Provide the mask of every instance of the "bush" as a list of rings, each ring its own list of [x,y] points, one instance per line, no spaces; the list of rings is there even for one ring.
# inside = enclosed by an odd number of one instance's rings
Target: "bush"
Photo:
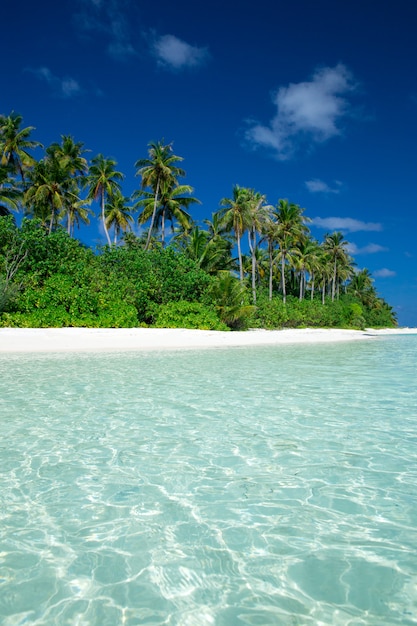
[[[203,304],[194,302],[180,301],[175,302],[170,302],[159,307],[156,319],[155,326],[161,328],[186,328],[206,330],[229,330],[228,326],[222,323],[214,311]]]

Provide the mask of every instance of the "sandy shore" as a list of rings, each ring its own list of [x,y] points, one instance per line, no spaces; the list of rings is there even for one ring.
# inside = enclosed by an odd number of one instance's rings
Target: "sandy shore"
[[[107,329],[68,328],[52,329],[30,329],[2,328],[0,332],[0,353],[33,352],[128,351],[151,350],[211,348],[226,347],[292,344],[311,344],[372,339],[379,336],[397,334],[417,334],[417,329],[396,329],[359,331],[335,329],[304,329],[271,331],[263,330],[256,330],[241,332],[228,332],[179,329],[155,329],[151,328]]]

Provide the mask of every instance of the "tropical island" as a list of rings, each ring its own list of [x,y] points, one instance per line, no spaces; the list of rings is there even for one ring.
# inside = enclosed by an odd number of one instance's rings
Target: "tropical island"
[[[209,219],[198,225],[192,217],[192,206],[199,204],[192,187],[183,183],[185,172],[180,165],[183,159],[174,153],[172,145],[163,141],[149,143],[147,155],[135,163],[138,189],[128,198],[122,192],[123,173],[117,170],[117,161],[99,154],[87,160],[85,145],[66,135],[46,148],[32,138],[34,127],[24,127],[22,117],[14,112],[0,116],[0,326],[20,328],[84,327],[91,328],[128,328],[141,327],[222,330],[301,328],[309,327],[358,329],[396,327],[396,317],[391,307],[377,293],[368,269],[358,270],[349,251],[349,243],[341,232],[327,233],[321,242],[312,237],[305,209],[286,199],[279,199],[276,205],[270,205],[262,192],[235,184],[230,197],[219,199],[219,206]],[[74,236],[75,228],[88,225],[93,218],[100,220],[107,244],[94,249],[84,244]],[[139,226],[139,236],[132,231],[135,224]],[[43,155],[37,160],[33,154],[41,151]]]

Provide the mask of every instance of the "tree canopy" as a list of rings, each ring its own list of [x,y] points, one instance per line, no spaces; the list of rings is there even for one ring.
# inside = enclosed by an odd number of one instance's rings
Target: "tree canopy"
[[[187,174],[179,165],[184,159],[174,153],[172,145],[159,141],[148,144],[148,157],[137,159],[135,166],[141,185],[128,197],[122,191],[124,174],[117,169],[117,160],[98,154],[89,160],[83,144],[66,135],[46,148],[38,160],[33,155],[42,145],[32,139],[33,127],[22,128],[22,117],[12,113],[0,118],[0,324],[16,326],[122,326],[180,324],[196,327],[225,328],[303,326],[336,326],[355,327],[396,325],[396,319],[392,309],[376,292],[371,275],[366,268],[358,269],[349,252],[349,243],[341,232],[327,233],[321,243],[312,237],[305,209],[283,197],[272,206],[260,191],[234,184],[230,198],[221,198],[210,220],[198,223],[193,216],[193,208],[200,203],[191,185],[178,181]],[[107,242],[106,246],[93,250],[75,239],[74,229],[93,220],[95,201]]]

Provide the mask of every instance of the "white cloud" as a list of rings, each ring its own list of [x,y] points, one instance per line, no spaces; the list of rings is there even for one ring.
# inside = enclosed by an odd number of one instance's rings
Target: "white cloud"
[[[374,271],[372,276],[384,278],[387,277],[391,277],[396,276],[396,272],[388,269],[389,268],[382,268],[382,269]]]
[[[54,75],[49,68],[44,66],[39,68],[33,69],[29,68],[28,70],[39,79],[47,82],[52,88],[56,95],[66,98],[75,96],[81,93],[81,88],[78,82],[74,79],[70,77],[60,78]]]
[[[314,226],[328,230],[338,230],[350,232],[367,231],[382,231],[382,224],[373,222],[366,222],[351,218],[334,217],[324,218],[317,217],[312,219],[312,223]]]
[[[262,147],[273,150],[278,159],[285,159],[290,158],[302,143],[319,143],[341,134],[340,122],[347,116],[350,107],[346,95],[355,90],[355,86],[352,75],[342,63],[334,67],[326,67],[316,70],[310,81],[290,84],[286,87],[280,87],[274,95],[273,100],[277,110],[275,115],[269,124],[253,123],[250,129],[246,133],[246,139],[255,148]]]
[[[340,181],[335,181],[335,187],[332,187],[325,182],[319,179],[312,179],[305,182],[305,185],[311,193],[331,193],[336,194],[340,193],[340,188],[342,184]]]
[[[132,8],[130,0],[79,0],[80,9],[74,16],[74,22],[78,30],[83,33],[94,32],[100,32],[107,36],[108,40],[107,49],[108,54],[114,58],[119,59],[124,59],[137,53],[131,41],[130,28],[130,24],[131,14],[127,20],[127,9]]]
[[[168,34],[156,38],[153,43],[152,47],[153,53],[156,57],[161,65],[169,67],[173,69],[182,69],[188,67],[193,67],[198,66],[204,63],[208,56],[208,52],[206,48],[196,47],[185,42],[173,35]]]
[[[371,243],[359,248],[356,244],[350,242],[348,246],[349,251],[351,255],[370,254],[374,254],[380,252],[385,252],[389,249],[385,247],[378,244]]]

